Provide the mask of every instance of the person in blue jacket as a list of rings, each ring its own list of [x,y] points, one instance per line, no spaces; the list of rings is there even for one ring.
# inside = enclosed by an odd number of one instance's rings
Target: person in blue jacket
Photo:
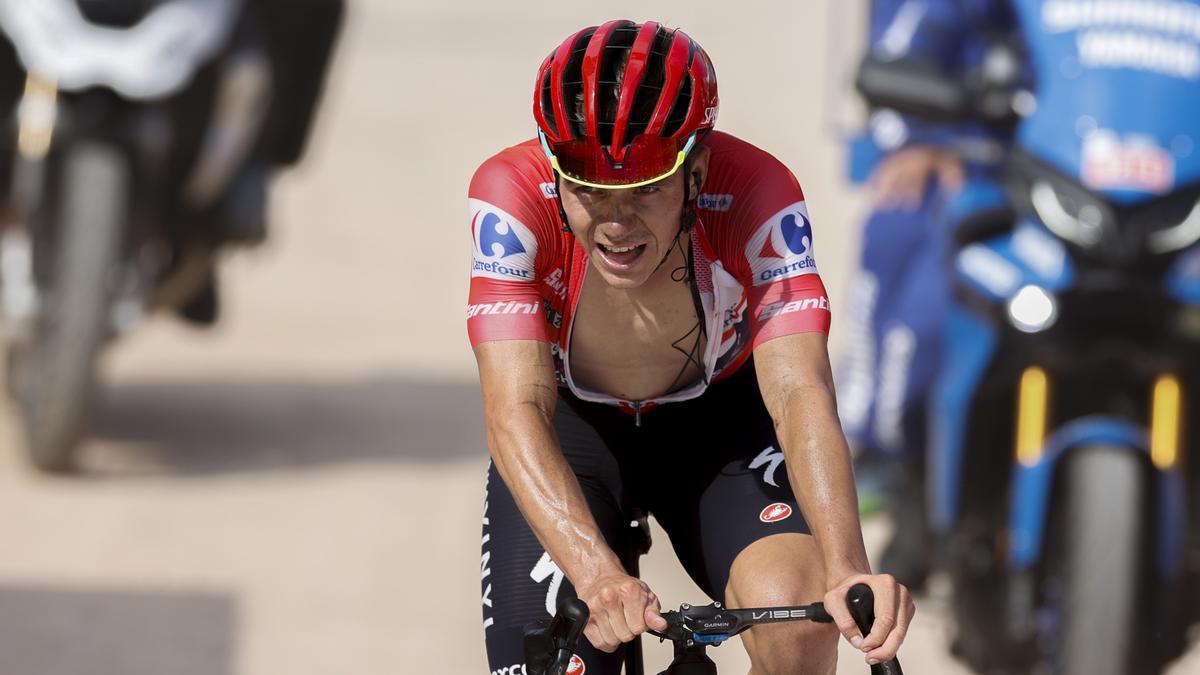
[[[928,547],[923,482],[927,396],[940,355],[943,326],[951,290],[946,266],[948,240],[937,220],[941,206],[971,174],[992,171],[1003,158],[1006,142],[1000,134],[971,123],[931,123],[885,109],[873,110],[865,135],[856,141],[852,174],[869,179],[874,207],[864,226],[859,270],[851,282],[847,302],[850,325],[837,379],[839,409],[845,432],[856,450],[856,465],[863,508],[868,511],[879,500],[890,512],[897,528],[885,550],[878,567],[912,588],[920,588],[926,577]],[[869,49],[875,59],[920,58],[929,60],[947,75],[963,74],[984,64],[990,43],[1012,32],[1006,3],[989,0],[874,0],[871,4]]]

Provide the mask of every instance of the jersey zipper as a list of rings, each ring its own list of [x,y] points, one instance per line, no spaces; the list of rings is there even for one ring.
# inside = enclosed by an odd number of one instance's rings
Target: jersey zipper
[[[635,416],[635,427],[640,428],[641,426],[641,417],[643,402],[641,401],[633,401],[632,404],[634,408]]]

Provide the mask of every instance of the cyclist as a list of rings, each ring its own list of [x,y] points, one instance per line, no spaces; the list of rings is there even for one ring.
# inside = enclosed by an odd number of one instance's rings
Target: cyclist
[[[915,590],[923,586],[929,565],[923,477],[927,397],[941,354],[942,333],[951,292],[946,264],[948,240],[938,221],[944,202],[955,194],[968,177],[995,171],[1004,155],[1007,139],[998,132],[970,123],[930,123],[884,109],[872,111],[868,132],[855,153],[856,158],[877,158],[869,172],[876,206],[864,225],[859,269],[850,285],[847,347],[837,369],[838,401],[843,427],[855,450],[860,493],[866,507],[876,491],[896,522],[895,535],[883,552],[879,567]],[[874,0],[871,4],[869,49],[877,59],[925,58],[946,73],[960,74],[981,64],[991,42],[1003,36],[1012,23],[1007,4],[988,0]],[[860,166],[851,171],[861,177],[869,171]]]
[[[622,565],[631,555],[630,510],[641,508],[657,517],[688,573],[709,595],[735,607],[826,601],[841,633],[875,662],[894,656],[915,610],[907,589],[888,576],[872,575],[864,551],[847,448],[838,423],[826,343],[831,310],[813,256],[813,232],[801,187],[778,159],[733,136],[712,130],[719,109],[715,73],[707,55],[688,35],[652,22],[613,21],[573,33],[546,58],[533,91],[537,138],[502,151],[479,167],[470,186],[470,221],[475,245],[467,328],[477,356],[492,463],[488,475],[481,566],[485,635],[492,673],[522,672],[522,626],[554,611],[560,594],[576,593],[592,611],[579,654],[587,673],[618,673],[623,645],[650,627],[664,629],[656,594]],[[744,639],[756,673],[832,672],[838,632],[829,626],[782,624],[751,630]],[[845,590],[862,581],[875,591],[877,622],[869,636],[861,636],[845,608]]]

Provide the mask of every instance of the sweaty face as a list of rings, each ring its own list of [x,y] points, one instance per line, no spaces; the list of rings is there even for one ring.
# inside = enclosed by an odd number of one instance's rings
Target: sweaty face
[[[685,188],[683,172],[679,171],[673,175],[650,185],[635,188],[601,189],[582,186],[563,179],[560,183],[562,201],[572,232],[590,259],[593,267],[609,286],[628,289],[640,287],[653,276],[661,261],[670,251],[680,230]]]

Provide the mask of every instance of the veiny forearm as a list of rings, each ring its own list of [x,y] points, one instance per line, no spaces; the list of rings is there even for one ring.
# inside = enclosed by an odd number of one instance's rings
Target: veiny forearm
[[[848,450],[838,419],[832,391],[826,387],[817,385],[792,389],[787,395],[776,419],[777,432],[784,451],[790,480],[805,517],[822,552],[827,576],[834,582],[852,573],[869,573],[870,569],[862,539],[853,474]]]
[[[536,401],[529,400],[501,405],[499,410],[488,410],[488,443],[496,468],[512,493],[519,508],[539,540],[568,578],[578,587],[604,574],[623,570],[619,559],[608,546],[591,513],[576,477],[563,456],[552,426],[552,407]]]

